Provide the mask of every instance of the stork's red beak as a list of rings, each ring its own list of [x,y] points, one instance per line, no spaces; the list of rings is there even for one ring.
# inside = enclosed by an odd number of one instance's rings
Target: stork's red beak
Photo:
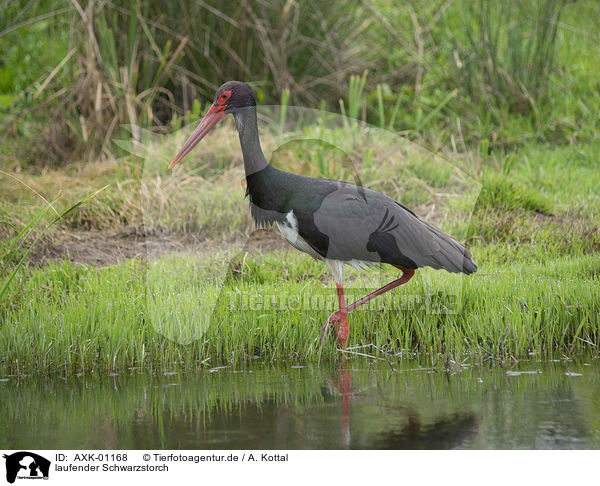
[[[217,123],[219,121],[226,116],[225,110],[227,105],[215,105],[213,104],[192,134],[170,164],[168,168],[171,169],[181,161],[202,139]]]

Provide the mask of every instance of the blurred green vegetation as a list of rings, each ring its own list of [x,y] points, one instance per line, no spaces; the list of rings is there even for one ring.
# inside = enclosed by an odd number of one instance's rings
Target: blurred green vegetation
[[[0,122],[4,136],[4,157],[13,165],[49,166],[80,159],[109,158],[120,152],[111,142],[124,123],[166,132],[200,100],[201,105],[211,101],[215,89],[227,79],[250,81],[261,103],[289,103],[337,110],[347,108],[348,115],[434,142],[456,146],[459,151],[481,146],[485,152],[511,150],[532,141],[557,144],[574,144],[596,139],[600,113],[598,21],[600,6],[595,0],[510,0],[501,3],[466,0],[313,2],[304,5],[280,0],[267,4],[256,2],[224,3],[214,0],[171,3],[135,0],[120,3],[55,0],[9,0],[0,15]],[[351,75],[363,78],[353,85]]]

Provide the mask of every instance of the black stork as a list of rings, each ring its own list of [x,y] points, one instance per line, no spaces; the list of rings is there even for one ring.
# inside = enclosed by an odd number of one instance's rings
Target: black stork
[[[168,167],[173,167],[181,161],[219,121],[229,114],[233,115],[238,131],[243,157],[251,213],[257,225],[264,227],[275,224],[289,243],[297,249],[326,262],[336,282],[339,310],[331,314],[323,330],[322,340],[331,324],[335,324],[339,346],[345,347],[349,334],[348,313],[376,297],[409,281],[417,269],[426,266],[451,272],[470,274],[477,271],[477,267],[469,251],[452,237],[420,218],[409,209],[384,194],[346,182],[307,177],[279,170],[270,165],[263,154],[259,140],[255,98],[251,88],[245,83],[230,80],[220,87],[209,110]],[[399,278],[349,305],[345,303],[342,276],[343,264],[359,267],[378,263],[390,264],[404,272]]]

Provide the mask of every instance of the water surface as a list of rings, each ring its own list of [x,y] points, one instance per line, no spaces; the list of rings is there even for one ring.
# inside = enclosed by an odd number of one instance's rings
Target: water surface
[[[243,369],[222,368],[185,373],[162,372],[153,376],[136,368],[112,377],[95,374],[69,378],[0,377],[0,449],[307,449],[311,448],[472,449],[579,449],[600,448],[600,360],[590,357],[577,360],[538,361],[534,359],[519,363],[513,367],[493,365],[452,366],[450,371],[428,369],[426,365],[413,360],[390,364],[384,361],[350,360],[333,367],[294,367],[290,364],[258,365]]]

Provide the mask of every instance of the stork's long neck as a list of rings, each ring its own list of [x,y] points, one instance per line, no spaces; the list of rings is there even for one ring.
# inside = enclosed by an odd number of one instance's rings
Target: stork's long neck
[[[258,132],[257,123],[256,106],[250,106],[234,111],[234,117],[239,135],[240,142],[243,154],[246,178],[247,177],[263,169],[269,165],[261,149]]]

